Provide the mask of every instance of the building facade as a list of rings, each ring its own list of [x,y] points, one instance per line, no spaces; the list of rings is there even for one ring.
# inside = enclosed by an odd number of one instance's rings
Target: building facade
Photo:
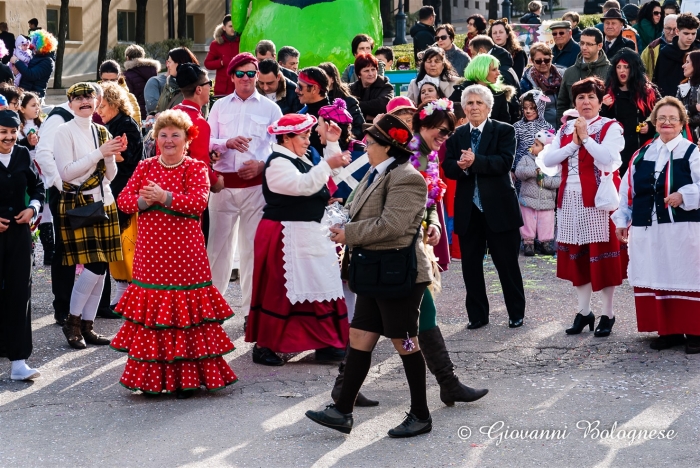
[[[63,76],[64,84],[81,79],[94,78],[97,65],[97,58],[100,36],[100,24],[102,12],[102,2],[95,0],[69,0],[69,25],[64,60]],[[7,22],[9,31],[14,34],[27,34],[29,18],[38,18],[40,27],[56,34],[58,27],[60,0],[0,0],[0,21]],[[226,10],[226,0],[187,0],[187,34],[194,42],[193,50],[199,57],[205,55],[215,29],[221,22]],[[109,15],[108,50],[120,43],[133,42],[135,34],[136,0],[111,0]],[[167,0],[149,0],[147,4],[146,21],[146,43],[152,43],[168,39],[168,3],[174,3],[176,23],[177,27],[177,1],[171,2]]]

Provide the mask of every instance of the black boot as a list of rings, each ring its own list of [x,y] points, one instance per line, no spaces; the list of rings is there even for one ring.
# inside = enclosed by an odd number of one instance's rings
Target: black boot
[[[43,248],[44,254],[44,259],[43,264],[46,266],[51,265],[54,253],[54,234],[53,223],[41,223],[38,228],[39,228],[39,238],[41,242]]]
[[[454,373],[454,366],[450,358],[442,335],[438,326],[418,334],[418,341],[427,366],[431,373],[435,376],[440,387],[440,399],[448,406],[453,406],[455,402],[473,402],[483,397],[488,393],[488,389],[474,389],[462,384]]]
[[[552,256],[556,254],[555,246],[554,244],[555,240],[549,240],[551,241],[543,242],[542,245],[542,250],[543,254]]]
[[[580,313],[577,313],[572,327],[565,330],[566,334],[572,335],[575,334],[580,334],[587,324],[589,326],[589,330],[593,331],[594,326],[595,322],[595,315],[590,311],[588,315],[584,316]]]
[[[595,330],[594,335],[596,337],[605,337],[609,336],[614,325],[615,321],[615,316],[611,320],[607,315],[602,315],[598,325]]]
[[[331,393],[331,397],[335,404],[340,396],[341,390],[344,379],[345,363],[345,359],[340,363],[335,383]],[[366,397],[360,392],[359,392],[355,402],[354,406],[363,407],[369,407],[378,406],[379,402],[375,400],[372,400]]]

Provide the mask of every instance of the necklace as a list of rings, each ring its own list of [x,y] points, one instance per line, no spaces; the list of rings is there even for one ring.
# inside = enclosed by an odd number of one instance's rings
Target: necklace
[[[163,167],[167,169],[172,169],[176,168],[181,165],[184,161],[184,156],[177,162],[173,164],[166,164],[163,160],[161,155],[158,159],[159,164]]]
[[[447,187],[445,183],[441,180],[439,173],[439,157],[437,151],[432,151],[426,156],[427,162],[426,171],[420,171],[426,181],[428,192],[428,196],[426,204],[426,208],[430,208],[442,200],[444,194]],[[421,165],[420,159],[422,155],[420,151],[420,146],[421,140],[417,133],[409,143],[408,148],[414,151],[410,158],[411,164],[418,170]]]

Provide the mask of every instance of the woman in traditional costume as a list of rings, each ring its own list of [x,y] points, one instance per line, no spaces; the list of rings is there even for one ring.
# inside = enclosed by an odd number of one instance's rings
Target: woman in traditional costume
[[[222,322],[233,316],[233,311],[213,284],[201,226],[201,215],[207,205],[210,187],[207,165],[186,155],[187,145],[198,134],[187,114],[178,110],[169,110],[159,114],[154,126],[154,134],[160,150],[160,156],[141,161],[118,199],[119,209],[128,214],[139,212],[139,225],[132,281],[114,310],[127,320],[110,345],[116,350],[127,352],[129,358],[119,383],[131,390],[139,390],[148,395],[177,392],[178,398],[188,398],[203,385],[211,392],[236,382],[237,377],[222,356],[235,350],[233,344],[221,326]]]
[[[342,153],[326,156],[315,166],[306,156],[310,143],[310,134],[318,119],[308,114],[288,114],[268,127],[268,132],[278,139],[266,163],[263,175],[263,192],[266,203],[255,237],[255,259],[251,308],[246,329],[246,342],[256,342],[256,347],[269,349],[273,352],[292,353],[315,349],[317,360],[324,360],[324,354],[339,355],[341,361],[348,341],[349,326],[335,247],[335,243],[324,237],[320,223],[331,195],[327,186],[333,170],[350,162],[350,154]],[[271,360],[258,362],[267,365],[280,365]]]
[[[558,196],[557,231],[558,252],[557,257],[557,277],[570,281],[576,289],[578,298],[578,310],[572,327],[566,330],[566,334],[579,334],[587,324],[592,331],[596,319],[590,308],[592,291],[601,291],[602,297],[601,318],[594,334],[599,337],[608,336],[614,324],[613,299],[614,290],[626,276],[627,258],[626,246],[621,246],[615,235],[615,229],[608,211],[596,207],[595,199],[603,173],[613,173],[613,181],[617,187],[620,181],[618,169],[621,164],[621,153],[625,144],[622,127],[618,121],[599,116],[605,90],[603,82],[599,78],[591,77],[575,83],[572,87],[574,103],[579,117],[564,124],[560,129],[551,145],[539,155],[546,167],[555,167],[561,164],[561,183]]]
[[[658,332],[659,337],[651,342],[651,349],[660,350],[684,344],[687,354],[700,353],[700,232],[700,153],[697,146],[683,137],[681,133],[689,118],[681,101],[672,97],[665,97],[657,103],[651,115],[651,120],[660,136],[634,154],[620,187],[620,206],[611,217],[617,226],[616,233],[621,242],[628,243],[630,259],[628,273],[629,282],[634,287],[637,327],[640,332]]]

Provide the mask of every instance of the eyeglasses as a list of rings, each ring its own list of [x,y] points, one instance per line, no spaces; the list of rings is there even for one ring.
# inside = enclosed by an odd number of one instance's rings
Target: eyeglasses
[[[661,11],[653,11],[653,16],[661,16],[662,12],[661,14]]]
[[[211,80],[208,81],[200,84],[198,86],[202,87],[209,86],[213,85],[213,81]]]
[[[552,35],[553,37],[560,36],[564,36],[568,34],[568,31],[566,30],[561,30],[559,31],[552,31]]]
[[[434,39],[436,41],[447,40],[449,37],[449,35],[441,35],[439,36],[435,36]]]
[[[677,28],[669,27],[664,27],[663,30],[667,32],[671,32],[675,30]]]
[[[365,142],[365,145],[367,148],[373,145],[377,144],[377,142],[376,141],[367,139]]]
[[[676,117],[672,117],[658,116],[656,119],[657,122],[662,123],[667,123],[675,124],[680,122],[680,119]]]
[[[544,58],[542,59],[537,59],[533,60],[534,63],[538,65],[546,64],[550,64],[551,62],[551,58]]]
[[[15,107],[19,106],[19,102],[17,101],[10,101],[8,104],[8,106]]]
[[[239,70],[234,72],[235,77],[240,79],[246,76],[251,79],[255,78],[257,74],[257,71],[250,70],[248,71],[241,71]]]
[[[438,133],[440,137],[447,137],[451,136],[454,132],[450,131],[449,129],[443,128],[439,128],[439,132]]]
[[[114,78],[116,79],[101,79],[102,82],[118,82],[118,78]]]

